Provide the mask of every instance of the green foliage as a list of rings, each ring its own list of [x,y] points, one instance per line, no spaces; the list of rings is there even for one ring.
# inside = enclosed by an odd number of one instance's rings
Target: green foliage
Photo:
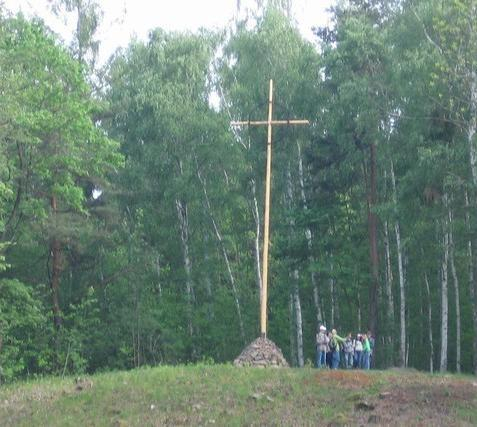
[[[64,0],[54,2],[57,13],[78,13],[78,25],[71,54],[42,23],[20,17],[0,19],[0,263],[2,347],[0,353],[3,380],[44,373],[71,374],[163,364],[202,362],[199,368],[206,371],[206,363],[230,361],[257,335],[260,263],[266,128],[230,128],[229,120],[266,119],[269,79],[274,79],[274,118],[307,118],[310,127],[274,127],[269,308],[269,335],[295,365],[298,361],[297,315],[301,312],[304,359],[314,360],[317,321],[342,331],[364,332],[374,314],[370,315],[370,216],[377,215],[378,264],[377,365],[395,364],[400,338],[400,272],[405,280],[408,361],[414,368],[429,369],[432,334],[435,367],[441,342],[441,302],[446,248],[444,236],[452,231],[452,254],[461,300],[457,301],[450,263],[447,268],[449,305],[449,368],[457,369],[457,305],[461,314],[462,369],[468,371],[477,365],[475,273],[477,224],[475,215],[477,172],[474,162],[477,105],[475,7],[470,0],[406,2],[353,0],[339,3],[333,11],[333,27],[317,30],[318,46],[304,40],[283,11],[290,3],[272,1],[248,22],[237,22],[225,32],[172,33],[155,28],[146,42],[135,41],[112,57],[105,72],[104,91],[92,96],[87,65],[92,67],[97,41],[94,36],[101,14],[96,1]],[[52,324],[52,297],[57,297],[62,325],[55,329]],[[377,198],[373,201],[370,189],[372,166],[376,166]],[[400,235],[403,272],[398,267],[397,229]],[[53,272],[60,287],[51,293]],[[376,158],[372,161],[370,147],[376,147]],[[219,106],[210,104],[218,96]]]
[[[61,348],[57,355],[59,360],[58,364],[62,369],[62,374],[81,374],[88,370],[97,340],[104,337],[100,330],[101,325],[99,314],[98,300],[96,299],[94,290],[92,287],[87,290],[85,297],[76,305],[71,304],[67,314],[64,319],[64,323],[59,335],[55,338],[61,343]]]
[[[89,66],[94,69],[96,58],[98,54],[100,42],[95,36],[103,16],[103,12],[99,4],[96,0],[56,0],[51,2],[51,6],[54,13],[59,16],[63,16],[68,13],[75,15],[76,23],[76,30],[70,47],[75,58],[81,63]]]
[[[30,287],[16,280],[0,279],[0,378],[2,382],[11,380],[36,368],[41,362],[42,353],[40,335],[44,332],[47,320],[43,312],[43,307]]]
[[[39,23],[28,23],[20,19],[12,19],[4,22],[0,48],[3,53],[2,59],[6,68],[10,70],[9,78],[5,84],[7,88],[7,96],[3,101],[9,105],[10,116],[8,140],[10,145],[17,142],[20,155],[32,158],[27,170],[31,175],[31,182],[37,186],[36,192],[57,196],[66,207],[71,207],[80,211],[84,209],[84,192],[78,181],[78,177],[99,177],[121,165],[122,158],[117,152],[117,143],[108,138],[102,129],[94,125],[91,116],[96,107],[89,95],[89,89],[84,79],[80,65],[70,58],[67,52],[57,44]],[[28,166],[19,164],[20,172]]]
[[[70,261],[74,265],[82,251],[80,245],[91,238],[91,220],[86,223],[87,215],[91,213],[91,198],[85,191],[86,184],[108,188],[106,176],[122,166],[123,158],[118,152],[118,143],[110,139],[102,128],[93,122],[93,115],[99,111],[98,102],[92,98],[82,68],[54,38],[42,24],[36,21],[28,22],[21,17],[2,19],[0,33],[1,70],[6,74],[2,83],[2,141],[0,155],[0,171],[2,178],[0,212],[2,240],[14,240],[16,244],[8,248],[9,277],[16,277],[27,283],[40,284],[51,280],[49,253],[45,249],[54,237],[67,250],[60,263],[60,269],[65,269]],[[74,323],[65,330],[65,349],[61,348],[63,336],[53,337],[55,333],[52,329],[45,330],[46,345],[50,345],[49,351],[39,346],[37,364],[31,367],[32,373],[38,371],[50,372],[60,368],[54,365],[72,363],[74,370],[82,370],[87,364],[80,348],[85,338],[78,338],[78,329],[85,329],[86,325],[79,325],[79,314],[65,297],[66,323]],[[46,297],[51,296],[49,291],[35,297],[41,305],[44,317],[49,307]],[[17,373],[25,374],[27,369],[17,369]],[[37,267],[46,264],[46,271]],[[70,318],[73,314],[78,318],[74,321]],[[66,363],[66,354],[71,360]]]

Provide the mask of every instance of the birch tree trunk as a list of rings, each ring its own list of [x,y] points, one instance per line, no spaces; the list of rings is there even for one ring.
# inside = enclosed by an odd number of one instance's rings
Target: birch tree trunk
[[[318,292],[318,288],[314,286],[313,291],[313,300],[315,308],[316,317],[317,325],[325,324],[324,312],[321,306],[321,298]]]
[[[299,293],[299,272],[295,266],[292,275],[294,285],[293,292],[294,307],[295,313],[296,340],[297,346],[297,361],[299,367],[303,367],[304,363],[303,350],[303,327],[301,305]],[[289,211],[292,209],[294,197],[293,194],[293,187],[290,168],[290,163],[288,163],[287,172],[287,199]],[[295,226],[295,221],[292,215],[290,215],[289,226],[289,237],[290,241],[293,241]]]
[[[405,355],[405,366],[408,366],[409,360],[409,350],[410,346],[409,344],[409,340],[407,340],[406,350]]]
[[[316,273],[313,267],[315,263],[315,259],[313,255],[313,238],[311,229],[307,226],[305,229],[305,237],[307,242],[308,256],[308,260],[311,271],[310,275],[313,291],[313,299],[315,307],[317,329],[323,322],[323,317],[320,300],[321,302],[318,280],[317,282]],[[301,146],[299,141],[297,141],[298,163],[299,180],[301,200],[305,214],[308,210],[307,198],[305,191],[304,180],[303,161],[301,151]]]
[[[335,289],[335,282],[334,278],[330,278],[329,282],[330,284],[330,293],[331,305],[330,303],[331,311],[330,315],[331,319],[331,326],[334,328],[336,325],[336,309],[335,304],[336,306]]]
[[[440,361],[440,372],[444,372],[447,371],[447,358],[448,336],[448,272],[449,250],[449,233],[448,233],[446,221],[444,221],[444,230],[443,243],[444,255],[442,260],[441,273],[441,338]]]
[[[391,257],[390,247],[389,232],[388,224],[387,220],[384,224],[384,240],[386,263],[386,297],[388,314],[390,321],[390,326],[391,336],[394,329],[394,310],[393,285],[394,279],[392,270]]]
[[[54,325],[57,330],[61,327],[62,319],[59,298],[61,268],[61,244],[59,239],[55,236],[52,236],[50,243],[50,252],[52,261],[51,276],[51,287],[52,303],[53,319]],[[54,221],[56,222],[57,216],[57,200],[55,196],[51,196],[50,202]]]
[[[205,242],[204,257],[207,271],[205,273],[205,279],[206,293],[208,302],[207,307],[207,316],[209,321],[213,320],[215,316],[213,303],[214,299],[212,283],[209,272],[207,267],[209,264],[209,254],[208,250],[207,245],[209,239],[208,237],[208,233],[206,233]]]
[[[388,222],[385,220],[384,227],[384,244],[385,250],[386,272],[385,293],[387,309],[386,318],[387,316],[387,337],[383,337],[386,345],[382,348],[386,348],[387,363],[393,366],[394,362],[394,311],[393,286],[393,275],[391,261],[390,243],[389,238]]]
[[[399,354],[400,362],[400,366],[406,366],[405,360],[406,338],[406,307],[405,284],[403,264],[403,259],[400,232],[400,227],[398,222],[395,222],[395,228],[396,242],[398,258],[399,283],[400,295],[400,350]]]
[[[371,282],[369,289],[369,328],[377,337],[378,333],[377,329],[378,323],[378,299],[377,297],[379,285],[379,261],[377,235],[377,224],[378,218],[374,211],[377,201],[377,148],[376,143],[370,143],[370,175],[367,199],[368,203],[368,228],[370,251]]]
[[[205,179],[203,179],[199,171],[197,171],[197,175],[200,182],[201,182],[208,214],[211,221],[216,238],[219,243],[220,248],[226,265],[227,272],[232,290],[233,295],[239,323],[239,327],[242,341],[245,346],[246,343],[245,332],[244,327],[241,308],[237,289],[234,276],[233,274],[228,255],[222,236],[220,232],[217,224],[213,215],[211,206],[207,191]]]
[[[186,277],[186,290],[187,312],[188,331],[191,338],[193,335],[192,306],[194,297],[193,296],[192,266],[189,247],[189,234],[188,217],[187,204],[179,199],[175,199],[176,207],[179,223],[184,266]]]
[[[295,283],[294,290],[294,297],[295,319],[296,334],[297,346],[297,358],[298,366],[303,368],[304,364],[303,339],[303,335],[302,314],[298,283],[299,279],[299,274],[296,268],[293,273],[293,278]]]
[[[139,293],[137,283],[133,281],[134,299],[135,326],[133,326],[133,346],[136,348],[135,353],[135,367],[139,367],[142,363],[141,352],[141,348],[140,317],[140,308]],[[135,334],[134,332],[135,328]]]
[[[330,308],[331,328],[335,328],[336,324],[335,311],[335,303],[336,305],[335,296],[335,281],[333,276],[334,272],[333,256],[331,255],[330,268],[331,276],[329,280],[330,292]]]
[[[256,280],[257,286],[261,300],[262,291],[261,293],[262,285],[261,269],[260,250],[260,219],[258,206],[256,194],[256,183],[254,179],[251,179],[252,205],[252,212],[255,223],[254,255],[255,260]]]
[[[457,273],[455,265],[454,253],[455,253],[454,247],[453,230],[453,215],[450,206],[448,208],[449,232],[449,258],[453,280],[455,296],[456,324],[456,370],[459,374],[461,371],[461,325],[460,302],[459,284],[458,279]]]
[[[157,279],[157,289],[159,297],[160,298],[162,297],[162,293],[161,276],[161,269],[160,258],[158,254],[155,258],[155,264]],[[101,279],[104,280],[104,278]]]
[[[471,240],[469,240],[468,245],[469,269],[469,295],[472,303],[473,311],[474,340],[473,347],[473,371],[474,375],[477,375],[477,293],[475,279],[474,266],[472,261],[473,257],[473,249]]]
[[[358,330],[361,334],[362,330],[362,318],[361,303],[361,299],[359,291],[358,292],[357,298],[358,302]]]
[[[474,188],[477,188],[477,149],[476,145],[477,119],[477,71],[472,67],[470,74],[471,85],[470,92],[470,118],[467,129],[467,139],[469,147],[469,154],[472,178]],[[471,293],[473,312],[474,337],[473,348],[473,371],[477,376],[477,279],[477,254],[471,249],[472,259],[472,274]],[[477,204],[477,195],[474,189],[473,200],[473,208],[475,212]],[[477,246],[477,238],[472,245]]]
[[[252,213],[255,223],[254,255],[255,260],[256,282],[260,298],[260,304],[261,306],[262,290],[261,263],[260,258],[260,219],[256,194],[256,181],[252,178],[250,181],[252,197],[251,203]],[[218,87],[220,98],[231,121],[234,121],[230,110],[230,106],[226,99],[222,86],[219,81]],[[245,143],[237,132],[232,127],[232,130],[238,143],[246,150],[250,150],[250,142]],[[237,0],[237,15],[240,10],[240,0]]]
[[[469,239],[467,244],[468,262],[469,297],[472,303],[473,311],[474,340],[473,347],[473,370],[475,375],[477,375],[477,299],[476,301],[477,295],[474,270],[474,259],[472,239]],[[470,212],[469,214],[470,206],[469,199],[467,191],[465,193],[465,202],[466,212],[465,219],[468,232],[470,236],[471,231]]]
[[[467,139],[469,146],[469,154],[472,177],[474,186],[477,185],[477,150],[475,138],[477,130],[477,73],[475,70],[471,70],[470,111],[470,119],[468,123],[467,132]]]
[[[431,299],[429,282],[427,273],[425,273],[424,278],[426,290],[428,310],[427,316],[428,318],[428,335],[430,351],[429,364],[429,368],[431,373],[435,372],[434,371],[434,364],[433,366],[434,354],[433,338],[432,329],[432,304]]]
[[[297,366],[298,362],[297,361],[297,354],[295,341],[296,333],[295,320],[294,299],[293,292],[290,292],[289,297],[289,315],[290,329],[289,327],[290,335],[290,358],[292,366]]]
[[[338,292],[338,288],[335,283],[337,283],[335,278],[333,278],[333,290],[334,296],[333,294],[334,306],[334,311],[335,325],[340,325],[340,318],[341,320],[340,313],[340,300],[341,302]]]
[[[398,264],[400,299],[400,336],[399,359],[399,364],[402,368],[406,366],[406,359],[405,355],[406,351],[406,305],[405,282],[405,277],[403,261],[403,252],[401,242],[400,222],[396,219],[394,226],[398,263]],[[393,162],[391,160],[391,168],[390,168],[393,193],[393,202],[396,209],[397,204],[397,193]]]

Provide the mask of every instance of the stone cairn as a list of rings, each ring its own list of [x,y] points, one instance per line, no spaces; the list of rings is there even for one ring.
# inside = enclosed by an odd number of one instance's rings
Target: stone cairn
[[[241,367],[245,366],[260,367],[287,367],[289,366],[280,349],[270,340],[266,338],[259,337],[246,347],[238,357],[234,361],[234,365]]]

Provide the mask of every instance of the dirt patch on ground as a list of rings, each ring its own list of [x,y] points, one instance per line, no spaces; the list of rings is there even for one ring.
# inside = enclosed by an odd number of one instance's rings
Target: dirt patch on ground
[[[362,371],[354,370],[347,371],[339,370],[324,370],[316,374],[316,381],[322,384],[336,383],[337,386],[350,390],[360,390],[369,387],[375,383],[375,378]]]
[[[377,425],[396,426],[477,426],[477,420],[475,416],[475,408],[477,404],[477,382],[467,378],[460,378],[453,376],[430,376],[415,372],[399,372],[395,374],[354,370],[321,370],[315,374],[313,380],[321,385],[349,391],[347,401],[351,403],[353,408],[351,412],[341,413],[341,417],[337,416],[329,425],[334,426],[355,425],[359,426],[371,424]]]
[[[360,390],[372,386],[377,379],[362,371],[344,371],[338,370],[330,371],[324,370],[316,374],[315,378],[318,383],[323,384],[335,383],[338,387],[347,389],[348,390]]]
[[[357,402],[355,409],[355,422],[360,425],[365,424],[423,426],[431,425],[435,426],[474,425],[474,420],[470,419],[467,421],[460,416],[456,418],[457,404],[461,407],[472,407],[477,404],[477,388],[471,381],[444,377],[438,377],[432,378],[417,374],[413,376],[401,376],[391,377],[388,385],[382,388],[378,396],[365,402]]]

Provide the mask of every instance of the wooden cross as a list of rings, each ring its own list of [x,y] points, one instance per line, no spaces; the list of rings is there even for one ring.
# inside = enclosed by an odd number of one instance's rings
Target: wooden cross
[[[260,311],[260,318],[261,336],[266,338],[267,330],[267,322],[268,270],[269,234],[270,200],[271,178],[271,159],[272,153],[271,149],[272,139],[272,125],[292,125],[309,124],[308,120],[272,120],[273,96],[273,80],[271,79],[269,83],[269,94],[268,117],[268,121],[238,121],[230,123],[233,126],[247,125],[252,126],[268,125],[267,150],[266,175],[265,196],[264,231],[263,251],[262,274],[261,304]]]

